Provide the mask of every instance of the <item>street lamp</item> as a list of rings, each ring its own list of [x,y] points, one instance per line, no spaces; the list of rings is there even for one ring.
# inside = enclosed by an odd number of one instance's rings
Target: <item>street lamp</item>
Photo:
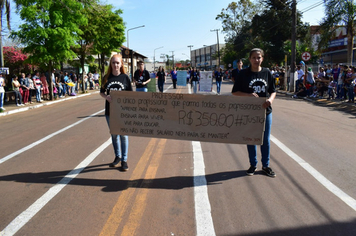
[[[159,49],[163,48],[163,46],[155,49],[154,50],[154,66],[153,71],[155,71],[155,51]]]
[[[127,47],[129,50],[129,31],[132,30],[140,28],[145,27],[145,25],[141,25],[143,26],[140,26],[128,29],[127,32]],[[132,79],[133,75],[133,53],[131,49],[131,59],[130,57],[131,65],[131,70],[129,66],[129,69],[131,76]]]
[[[128,29],[127,32],[127,47],[129,50],[129,31],[132,30],[139,28],[145,27],[145,25],[141,25],[143,26],[140,26]]]

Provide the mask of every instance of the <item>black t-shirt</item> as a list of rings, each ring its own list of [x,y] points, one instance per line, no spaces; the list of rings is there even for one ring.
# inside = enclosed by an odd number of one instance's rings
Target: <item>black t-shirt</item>
[[[139,88],[147,88],[147,84],[143,85],[142,86],[142,82],[148,81],[150,78],[149,72],[146,70],[140,71],[139,69],[135,71],[134,76],[135,81],[139,82],[137,84],[136,82],[136,87]]]
[[[238,74],[240,71],[237,67],[236,69],[233,69],[231,73],[232,74],[232,78],[235,80],[236,79]]]
[[[165,73],[165,72],[160,71],[158,72],[157,73],[158,81],[164,81]]]
[[[102,86],[99,93],[105,93],[106,95],[110,95],[110,91],[132,91],[132,88],[131,83],[129,77],[125,74],[121,74],[117,76],[115,76],[111,74],[103,88]],[[105,108],[105,115],[110,115],[110,104],[106,99]]]
[[[276,92],[275,83],[275,79],[267,68],[262,68],[262,70],[258,72],[252,72],[249,66],[249,68],[241,70],[240,71],[235,79],[234,85],[232,90],[232,94],[233,93],[238,91],[246,93],[256,93],[260,97],[269,97],[271,93]],[[266,110],[266,114],[272,113],[272,108],[270,105]]]
[[[77,78],[76,74],[73,73],[70,77],[73,82],[77,82]]]
[[[199,73],[195,71],[191,71],[191,77],[190,75],[191,81],[199,81]]]
[[[220,82],[221,80],[222,82],[223,72],[217,71],[216,71],[215,73],[215,77],[216,81]]]

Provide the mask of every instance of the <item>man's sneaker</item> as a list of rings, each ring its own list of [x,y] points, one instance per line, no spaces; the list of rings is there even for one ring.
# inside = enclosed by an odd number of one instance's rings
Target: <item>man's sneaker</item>
[[[121,170],[126,171],[129,169],[127,163],[128,162],[122,161],[121,162]]]
[[[254,175],[255,171],[256,171],[257,167],[251,166],[250,167],[246,172],[246,174],[250,176]]]
[[[276,177],[276,175],[274,171],[269,167],[263,167],[262,169],[266,174],[267,176],[272,177]]]
[[[110,166],[108,167],[118,167],[120,163],[121,157],[115,157],[114,161],[108,165]]]

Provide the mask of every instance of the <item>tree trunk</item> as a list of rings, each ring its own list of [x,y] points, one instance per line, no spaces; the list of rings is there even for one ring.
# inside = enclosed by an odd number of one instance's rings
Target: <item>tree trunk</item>
[[[2,11],[1,9],[0,15],[1,19],[0,17],[0,66],[3,67],[4,67],[3,49],[2,42],[2,19],[3,13],[2,15]]]
[[[80,60],[82,71],[82,92],[85,93],[86,93],[85,84],[86,82],[84,80],[84,71],[85,73],[84,68],[85,60],[85,56],[81,55]]]
[[[351,32],[349,31],[347,35],[347,63],[348,65],[352,65],[353,59],[353,36]]]
[[[54,84],[53,86],[52,73],[52,61],[50,61],[49,64],[48,68],[49,82],[50,99],[50,100],[54,100],[53,88]]]

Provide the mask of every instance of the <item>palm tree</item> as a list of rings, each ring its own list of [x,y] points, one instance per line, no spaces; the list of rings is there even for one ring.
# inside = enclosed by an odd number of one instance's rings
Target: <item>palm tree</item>
[[[2,18],[4,14],[4,9],[7,21],[7,26],[9,30],[11,29],[10,24],[10,1],[8,0],[0,0],[0,36],[0,59],[1,67],[4,67],[3,51],[2,42]]]
[[[322,39],[324,42],[324,46],[334,35],[335,37],[335,32],[339,26],[345,26],[347,33],[347,63],[351,65],[353,60],[353,39],[356,33],[356,7],[355,0],[325,0],[325,16],[322,21],[321,25],[322,31]]]

